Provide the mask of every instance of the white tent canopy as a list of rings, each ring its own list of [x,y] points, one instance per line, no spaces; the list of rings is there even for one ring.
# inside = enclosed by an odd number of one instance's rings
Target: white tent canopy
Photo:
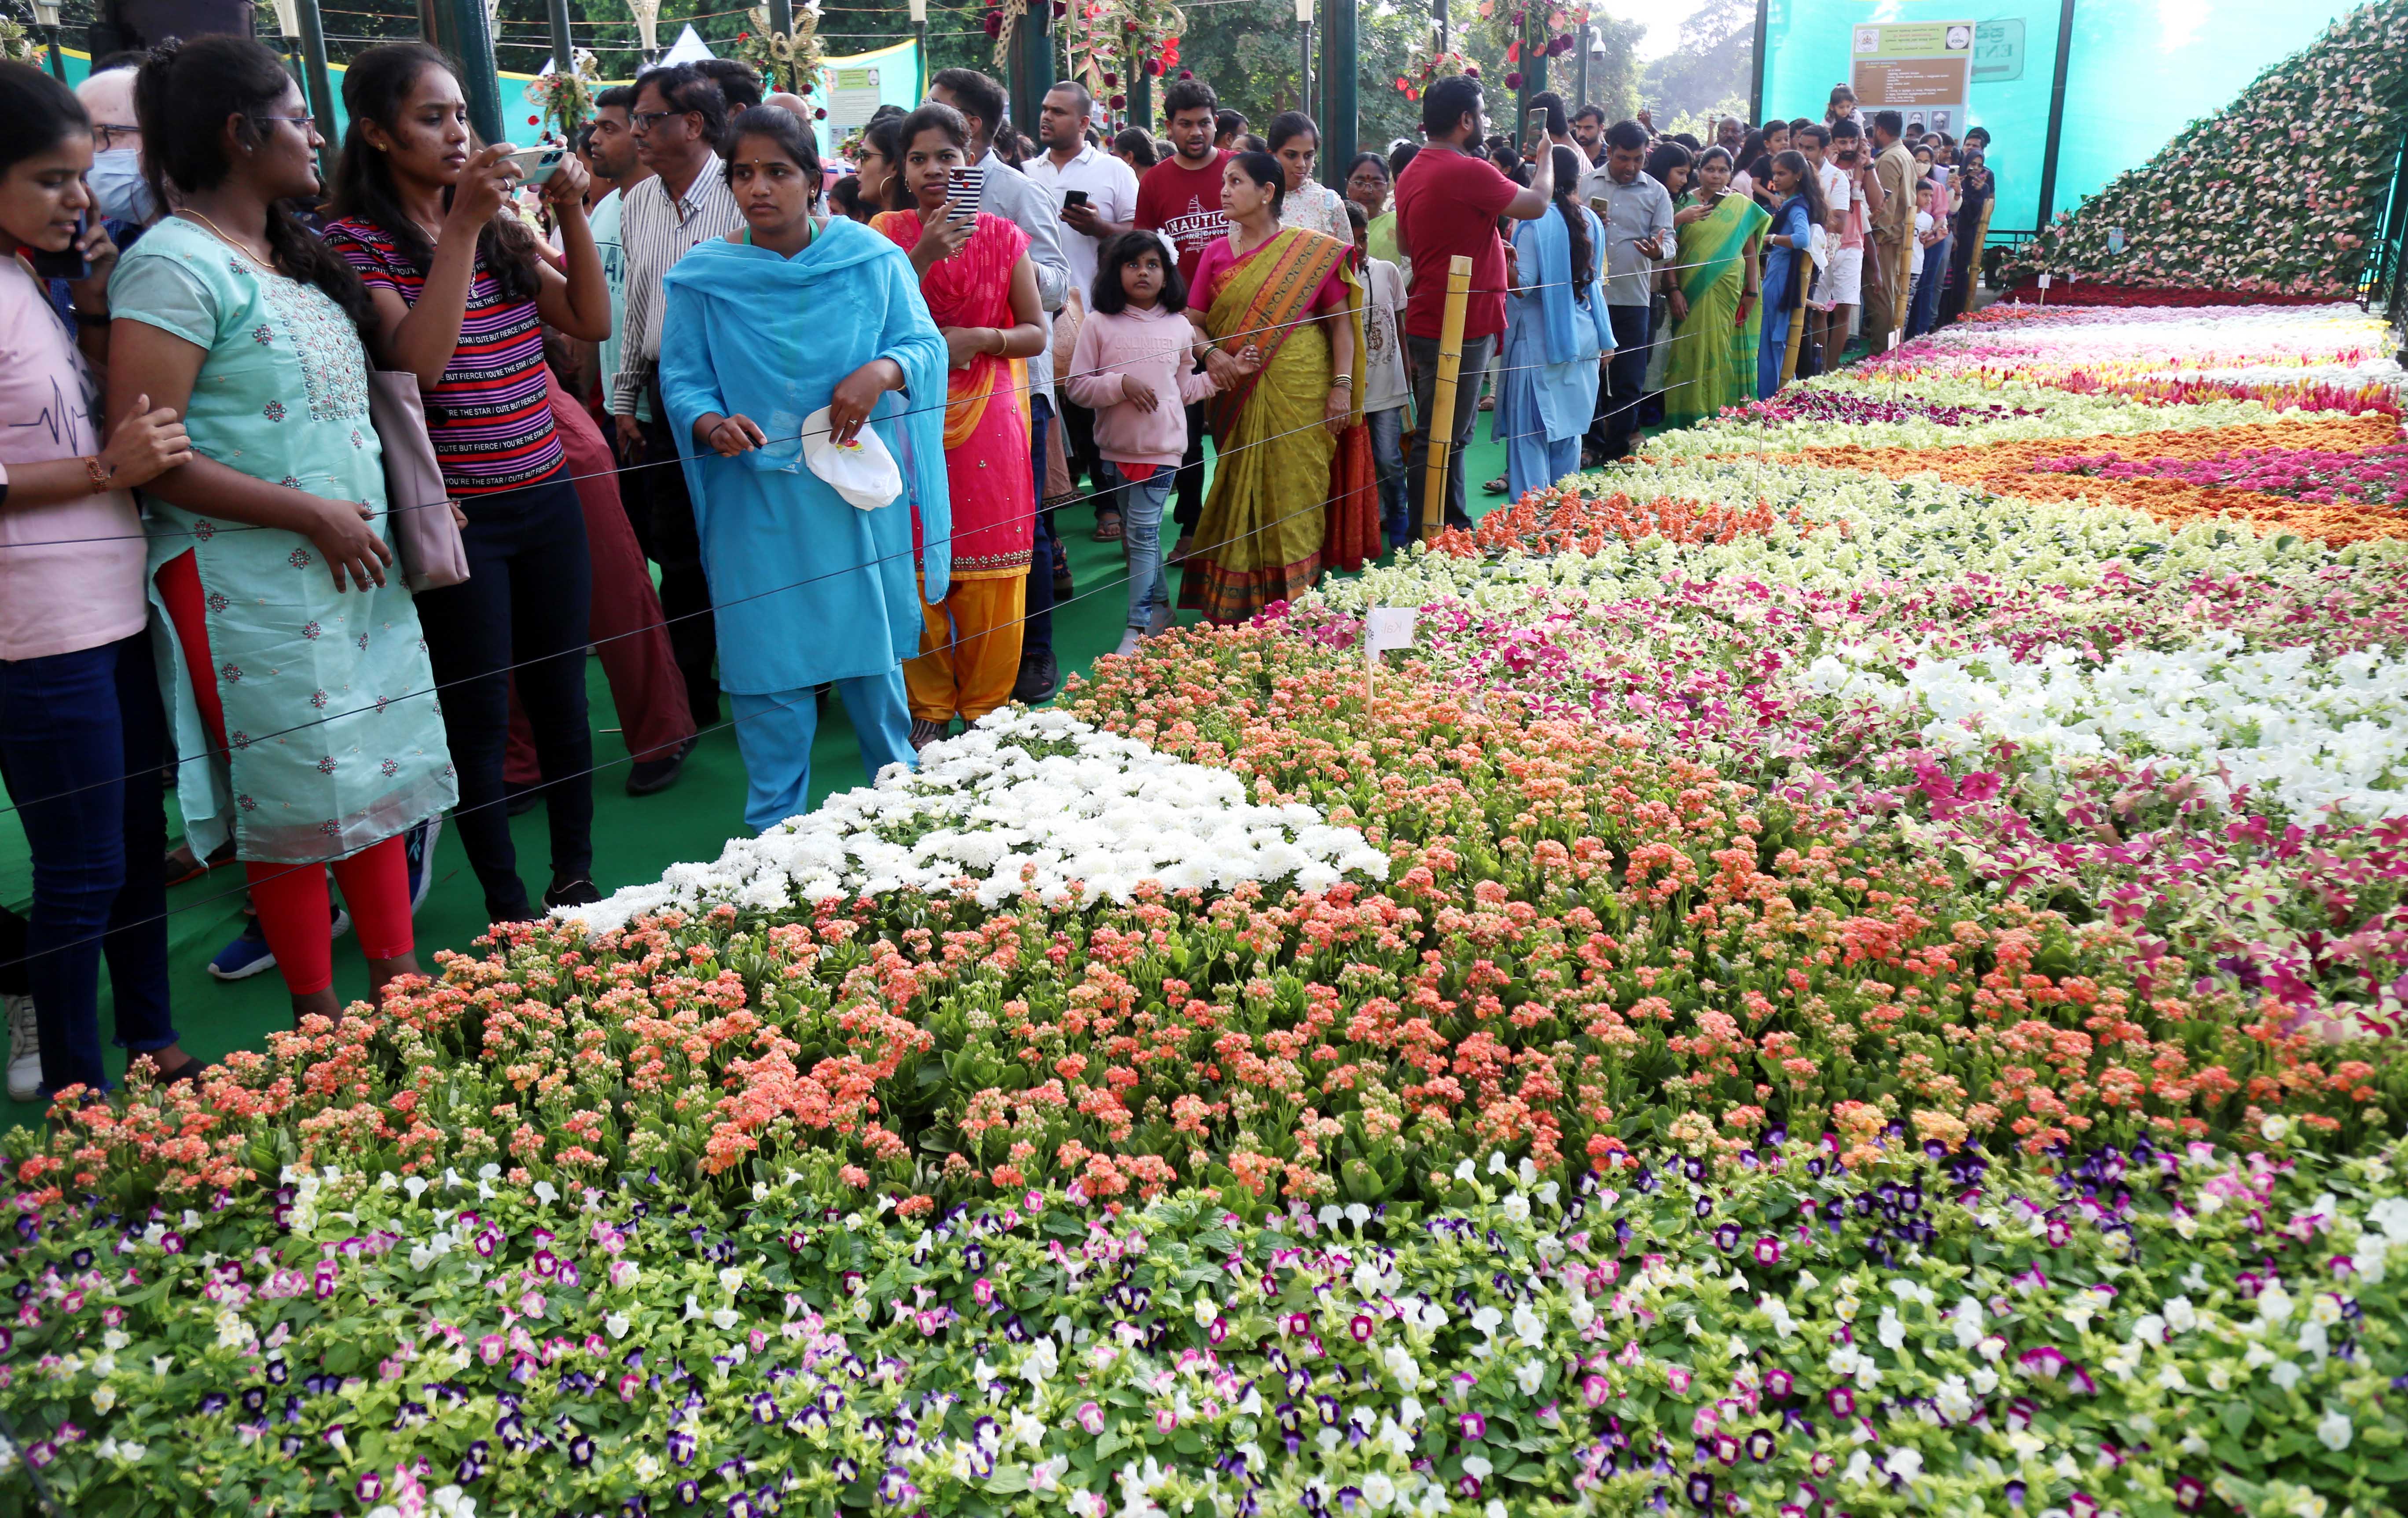
[[[660,61],[664,64],[699,62],[715,57],[692,24],[688,23],[684,26],[676,41]]]

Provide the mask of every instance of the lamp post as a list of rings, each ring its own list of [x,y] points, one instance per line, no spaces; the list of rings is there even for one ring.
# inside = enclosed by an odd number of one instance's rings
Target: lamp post
[[[1357,6],[1351,0],[1338,0],[1329,8],[1322,25],[1320,88],[1322,113],[1321,169],[1324,183],[1344,193],[1346,167],[1356,152],[1359,74]]]
[[[276,0],[275,7],[280,33],[290,64],[303,89],[321,135],[330,145],[337,140],[332,92],[328,73],[322,19],[316,0]]]
[[[1295,0],[1295,11],[1299,29],[1299,90],[1297,109],[1309,117],[1312,112],[1312,35],[1315,0]]]
[[[629,0],[630,8],[638,32],[642,61],[647,68],[652,66],[658,56],[657,27],[661,7],[660,0]]]
[[[62,7],[58,0],[33,0],[33,8],[36,23],[46,36],[49,64],[53,76],[61,80],[64,80],[64,64],[59,37]]]
[[[925,50],[925,41],[927,19],[927,0],[910,0],[910,12],[915,46],[914,56],[916,76],[913,99],[925,99],[928,71]]]

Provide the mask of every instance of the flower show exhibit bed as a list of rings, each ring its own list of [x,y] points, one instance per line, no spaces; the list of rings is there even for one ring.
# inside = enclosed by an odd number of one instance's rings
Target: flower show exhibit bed
[[[493,950],[163,1094],[150,1087],[7,1138],[20,1186],[0,1407],[16,1439],[5,1489],[108,1512],[1239,1514],[1742,1512],[2377,1515],[2403,1511],[2408,1078],[2393,1037],[2408,991],[2400,509],[2366,481],[2396,441],[2396,383],[2357,312],[2009,311],[1686,432],[1236,632],[1174,635],[1100,666],[1059,712],[1005,712],[875,786],[563,921],[497,930]],[[2112,494],[2113,471],[2037,466],[2178,458],[2183,512]],[[1419,607],[1418,645],[1366,678],[1363,612]],[[2208,442],[2315,428],[2315,460],[2281,475]],[[1890,451],[1942,455],[1971,473],[1904,469]]]

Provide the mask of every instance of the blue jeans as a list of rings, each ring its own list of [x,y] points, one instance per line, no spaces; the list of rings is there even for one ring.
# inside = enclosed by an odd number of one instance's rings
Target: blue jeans
[[[1391,550],[1400,549],[1409,541],[1410,511],[1402,438],[1407,408],[1399,407],[1367,413],[1382,508],[1382,523],[1386,544]]]
[[[1022,641],[1022,657],[1051,651],[1051,614],[1054,604],[1054,531],[1050,515],[1041,506],[1045,494],[1052,400],[1048,395],[1033,393],[1030,399],[1031,447],[1035,487],[1034,500],[1040,503],[1034,517],[1031,566],[1027,575]]]
[[[758,834],[810,809],[810,759],[817,730],[817,702],[812,686],[766,695],[729,692],[739,750],[747,772],[746,823]],[[896,762],[915,769],[917,756],[909,740],[910,719],[903,675],[899,666],[874,675],[838,680],[834,684],[854,729],[864,766],[873,781],[884,766]]]
[[[1117,460],[1100,460],[1112,483],[1122,514],[1128,592],[1127,626],[1147,629],[1154,608],[1169,606],[1161,537],[1164,510],[1177,477],[1176,468],[1161,465],[1143,481],[1129,481]]]
[[[105,954],[112,981],[116,1044],[133,1055],[163,1050],[179,1041],[169,1015],[165,875],[165,828],[159,772],[170,752],[148,634],[138,634],[116,644],[30,660],[0,662],[0,767],[30,843],[35,892],[25,952],[40,1040],[43,1097],[71,1085],[108,1090],[97,1025],[99,965]]]
[[[1919,250],[1918,254],[1922,259],[1921,271],[1915,283],[1904,335],[1906,339],[1915,338],[1929,332],[1935,326],[1942,290],[1954,249],[1953,234],[1927,250]]]

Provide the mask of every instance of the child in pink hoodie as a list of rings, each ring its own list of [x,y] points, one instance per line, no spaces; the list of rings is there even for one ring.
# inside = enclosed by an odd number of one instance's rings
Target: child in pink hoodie
[[[1164,508],[1187,443],[1184,407],[1211,395],[1215,384],[1193,364],[1194,330],[1183,315],[1186,293],[1176,265],[1154,233],[1132,231],[1109,239],[1098,253],[1090,313],[1080,329],[1066,383],[1071,400],[1093,410],[1095,447],[1122,498],[1123,540],[1128,569],[1128,626],[1117,652],[1130,654],[1142,637],[1167,629],[1172,623],[1160,534]]]

